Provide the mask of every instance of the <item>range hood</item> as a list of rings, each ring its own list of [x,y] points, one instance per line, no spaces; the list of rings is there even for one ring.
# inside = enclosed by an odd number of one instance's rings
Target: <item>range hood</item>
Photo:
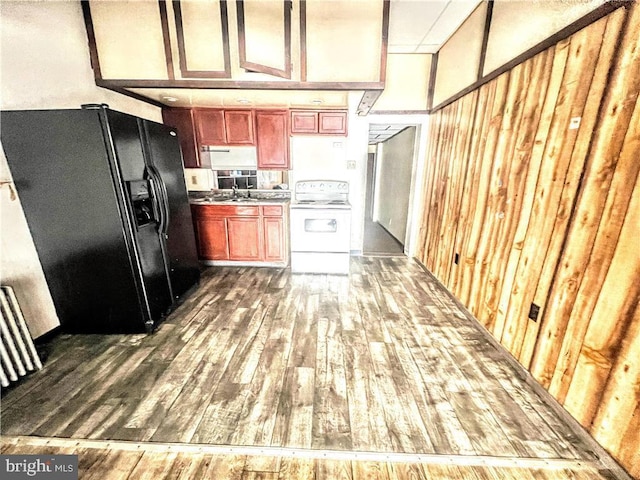
[[[201,152],[201,157],[202,167],[214,170],[257,170],[257,150],[255,146],[203,146]]]

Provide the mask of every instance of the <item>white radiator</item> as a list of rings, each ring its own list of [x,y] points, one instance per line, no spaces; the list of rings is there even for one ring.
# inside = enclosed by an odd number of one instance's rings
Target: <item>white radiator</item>
[[[1,312],[0,319],[0,384],[4,387],[8,387],[11,381],[17,381],[19,377],[24,376],[31,371],[43,368],[29,332],[12,287],[2,286],[0,290],[0,308]]]

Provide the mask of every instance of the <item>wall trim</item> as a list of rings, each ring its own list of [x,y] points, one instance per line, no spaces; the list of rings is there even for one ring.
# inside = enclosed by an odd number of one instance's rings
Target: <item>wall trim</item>
[[[90,9],[90,5],[88,1],[82,1],[81,4],[85,26],[87,33],[91,67],[92,67],[95,79],[101,79],[102,77],[99,58],[97,52],[97,47],[94,28]]]
[[[375,115],[425,115],[429,114],[429,110],[425,109],[420,110],[371,110],[368,114]]]
[[[306,47],[307,43],[306,32],[306,0],[300,0],[300,13],[299,23],[300,47],[300,79],[303,83],[307,81],[307,60]]]
[[[381,35],[381,55],[379,81],[385,84],[386,80],[386,71],[387,63],[388,43],[389,21],[390,4],[390,0],[383,0],[382,32]]]
[[[239,50],[239,61],[240,67],[253,72],[257,72],[287,79],[291,79],[291,14],[292,4],[291,0],[283,0],[284,29],[284,69],[280,69],[257,63],[248,61],[246,55],[245,19],[244,18],[244,5],[242,1],[236,1],[237,11],[238,44]]]
[[[228,17],[226,1],[219,1],[220,9],[223,43],[224,71],[192,70],[188,69],[186,58],[186,53],[183,24],[180,0],[173,0],[173,8],[176,27],[178,48],[179,52],[179,62],[181,73],[183,77],[198,78],[231,78],[229,40]],[[166,0],[158,0],[163,3]],[[170,76],[170,80],[175,79]]]
[[[384,90],[384,83],[380,82],[302,82],[280,81],[242,81],[224,80],[220,81],[204,80],[159,80],[121,79],[117,80],[105,79],[98,79],[100,86],[107,88],[156,88],[199,89],[247,89],[270,90],[289,90],[293,89],[308,90]]]
[[[107,88],[107,89],[115,92],[146,103],[157,107],[164,108],[168,106],[158,101],[153,99],[128,90],[124,88],[120,87],[116,87],[114,88]],[[100,86],[97,81],[95,85]],[[106,88],[105,86],[101,88]]]
[[[484,68],[488,43],[490,28],[492,19],[492,15],[494,3],[494,0],[488,0],[485,21],[485,27],[483,32],[483,36],[480,54],[479,67],[478,66],[477,80],[482,79]]]
[[[169,31],[168,16],[167,11],[166,4],[165,0],[158,0],[159,9],[161,22],[165,56],[167,69],[167,74],[169,79],[171,80],[175,79],[175,75],[173,65],[173,59]]]
[[[437,53],[432,54],[430,73],[428,84],[427,99],[427,108],[430,114],[433,106],[433,101],[435,89],[436,76],[437,72],[437,66],[438,62],[439,52],[435,52]]]

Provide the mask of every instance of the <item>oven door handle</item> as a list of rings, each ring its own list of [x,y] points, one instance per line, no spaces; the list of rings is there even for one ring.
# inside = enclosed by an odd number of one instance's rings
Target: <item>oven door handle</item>
[[[305,232],[314,233],[333,233],[337,232],[337,219],[316,219],[312,218],[310,219],[305,219],[304,226]]]

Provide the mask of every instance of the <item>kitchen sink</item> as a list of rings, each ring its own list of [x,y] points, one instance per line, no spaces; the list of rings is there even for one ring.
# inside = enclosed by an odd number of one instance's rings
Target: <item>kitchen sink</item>
[[[258,199],[242,197],[238,197],[236,198],[232,198],[227,201],[238,202],[256,202],[257,200]]]

